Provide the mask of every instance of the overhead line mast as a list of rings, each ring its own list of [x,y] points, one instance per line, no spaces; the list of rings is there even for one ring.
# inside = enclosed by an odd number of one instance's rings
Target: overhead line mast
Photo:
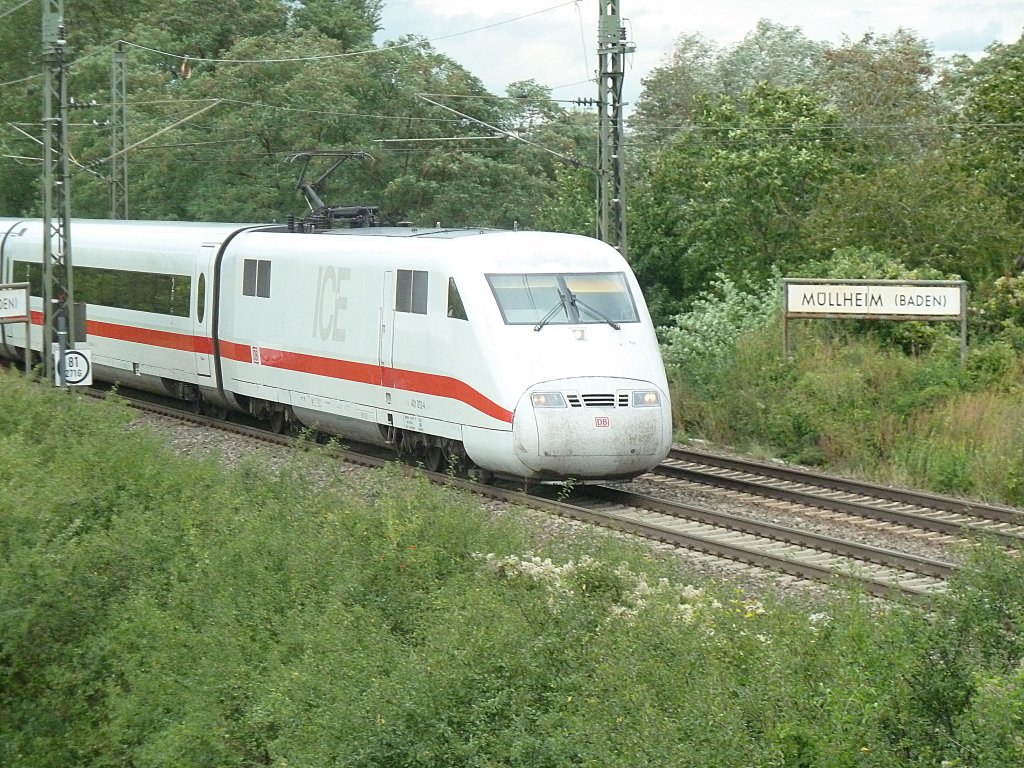
[[[617,248],[623,257],[627,256],[626,212],[623,145],[623,112],[622,91],[625,56],[635,50],[635,46],[627,41],[626,31],[621,21],[619,0],[600,0],[600,12],[598,28],[599,79],[598,84],[599,129],[598,148],[597,213],[597,237]]]
[[[42,50],[44,69],[42,206],[43,210],[43,337],[41,346],[44,376],[49,380],[54,380],[54,361],[50,351],[55,329],[62,349],[59,360],[63,360],[63,347],[73,348],[75,339],[74,316],[74,301],[70,233],[70,182],[67,107],[67,36],[63,18],[63,0],[42,0]]]
[[[129,216],[128,203],[127,142],[126,61],[123,42],[118,42],[117,49],[114,54],[112,68],[111,95],[112,110],[111,119],[111,133],[112,143],[111,147],[109,192],[110,196],[110,214],[112,219],[128,220]]]

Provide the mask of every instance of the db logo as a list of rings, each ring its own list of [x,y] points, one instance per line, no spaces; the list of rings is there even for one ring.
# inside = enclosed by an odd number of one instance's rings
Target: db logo
[[[610,427],[610,417],[595,417],[594,421],[595,427],[601,428],[605,428]]]

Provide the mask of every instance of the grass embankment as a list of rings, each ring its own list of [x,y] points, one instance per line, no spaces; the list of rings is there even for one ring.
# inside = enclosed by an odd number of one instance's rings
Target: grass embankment
[[[393,470],[339,478],[331,491],[307,480],[319,456],[303,456],[272,478],[256,464],[227,472],[215,461],[177,457],[152,436],[124,430],[129,417],[117,403],[80,402],[75,395],[29,387],[18,374],[0,374],[0,495],[0,764],[7,766],[571,766],[1007,766],[1024,764],[1024,567],[1019,561],[985,550],[931,616],[907,605],[884,606],[850,596],[814,605],[770,600],[679,576],[678,566],[602,536],[536,547],[515,520],[496,522],[474,502]]]
[[[972,306],[969,353],[966,365],[961,365],[958,332],[950,323],[915,323],[820,320],[792,323],[791,359],[784,359],[777,284],[752,292],[723,279],[671,328],[661,328],[679,434],[746,451],[902,485],[1024,507],[1024,277],[998,283],[1015,303],[1007,310],[995,299]]]
[[[915,357],[868,339],[823,340],[809,333],[797,342],[798,352],[789,363],[783,361],[778,327],[748,333],[738,340],[734,354],[694,374],[677,369],[673,386],[673,405],[685,432],[722,445],[902,485],[1024,507],[1024,365],[1014,357],[980,352],[961,368],[957,349],[948,344]]]

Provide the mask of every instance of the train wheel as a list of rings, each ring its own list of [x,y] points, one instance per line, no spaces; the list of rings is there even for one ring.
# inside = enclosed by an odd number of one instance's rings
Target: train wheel
[[[207,404],[204,404],[203,413],[208,416],[220,420],[227,420],[228,416],[228,411],[226,408]]]
[[[445,467],[445,454],[441,447],[437,446],[427,446],[424,463],[427,469],[432,472],[441,472]]]
[[[475,467],[470,469],[467,474],[469,478],[481,484],[488,485],[493,484],[495,480],[495,476],[493,472]]]
[[[276,408],[271,411],[268,420],[269,429],[276,434],[283,434],[287,424],[286,414],[283,408]]]

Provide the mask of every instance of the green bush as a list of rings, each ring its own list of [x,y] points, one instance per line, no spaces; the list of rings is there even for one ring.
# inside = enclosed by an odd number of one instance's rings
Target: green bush
[[[273,473],[255,461],[227,472],[215,460],[177,458],[154,437],[126,427],[130,415],[115,402],[89,403],[0,374],[4,393],[0,533],[0,764],[15,766],[530,766],[803,766],[1010,765],[1021,760],[1024,563],[993,548],[981,549],[930,612],[902,604],[881,605],[852,593],[805,602],[752,595],[749,590],[688,579],[676,560],[598,533],[532,540],[514,512],[497,521],[474,498],[439,489],[398,467],[351,477],[314,452]],[[36,435],[40,425],[59,423],[77,436],[74,442]]]
[[[667,365],[689,369],[699,366],[715,365],[732,352],[739,337],[746,331],[763,327],[779,316],[779,276],[775,274],[770,282],[754,291],[746,290],[725,275],[718,274],[713,282],[710,290],[695,299],[690,311],[672,318],[672,325],[658,329],[663,346],[663,355]]]
[[[777,309],[778,299],[771,289],[748,291],[723,278],[712,293],[695,300],[691,311],[676,318],[674,327],[660,330],[672,390],[675,424],[681,437],[694,437],[748,451],[947,493],[969,495],[1012,504],[1024,504],[1024,412],[1020,382],[1024,371],[1024,358],[1005,335],[992,335],[973,341],[965,367],[960,361],[960,340],[949,324],[934,324],[926,335],[914,324],[855,321],[811,321],[790,323],[791,360],[784,359]],[[938,275],[912,273],[884,255],[860,249],[842,249],[832,261],[808,268],[813,276],[842,277],[858,271],[871,277],[933,278]]]
[[[971,315],[971,326],[972,334],[986,340],[995,339],[1003,341],[1019,352],[1024,350],[1024,275],[998,277],[991,285],[983,286],[975,302],[976,306]]]

